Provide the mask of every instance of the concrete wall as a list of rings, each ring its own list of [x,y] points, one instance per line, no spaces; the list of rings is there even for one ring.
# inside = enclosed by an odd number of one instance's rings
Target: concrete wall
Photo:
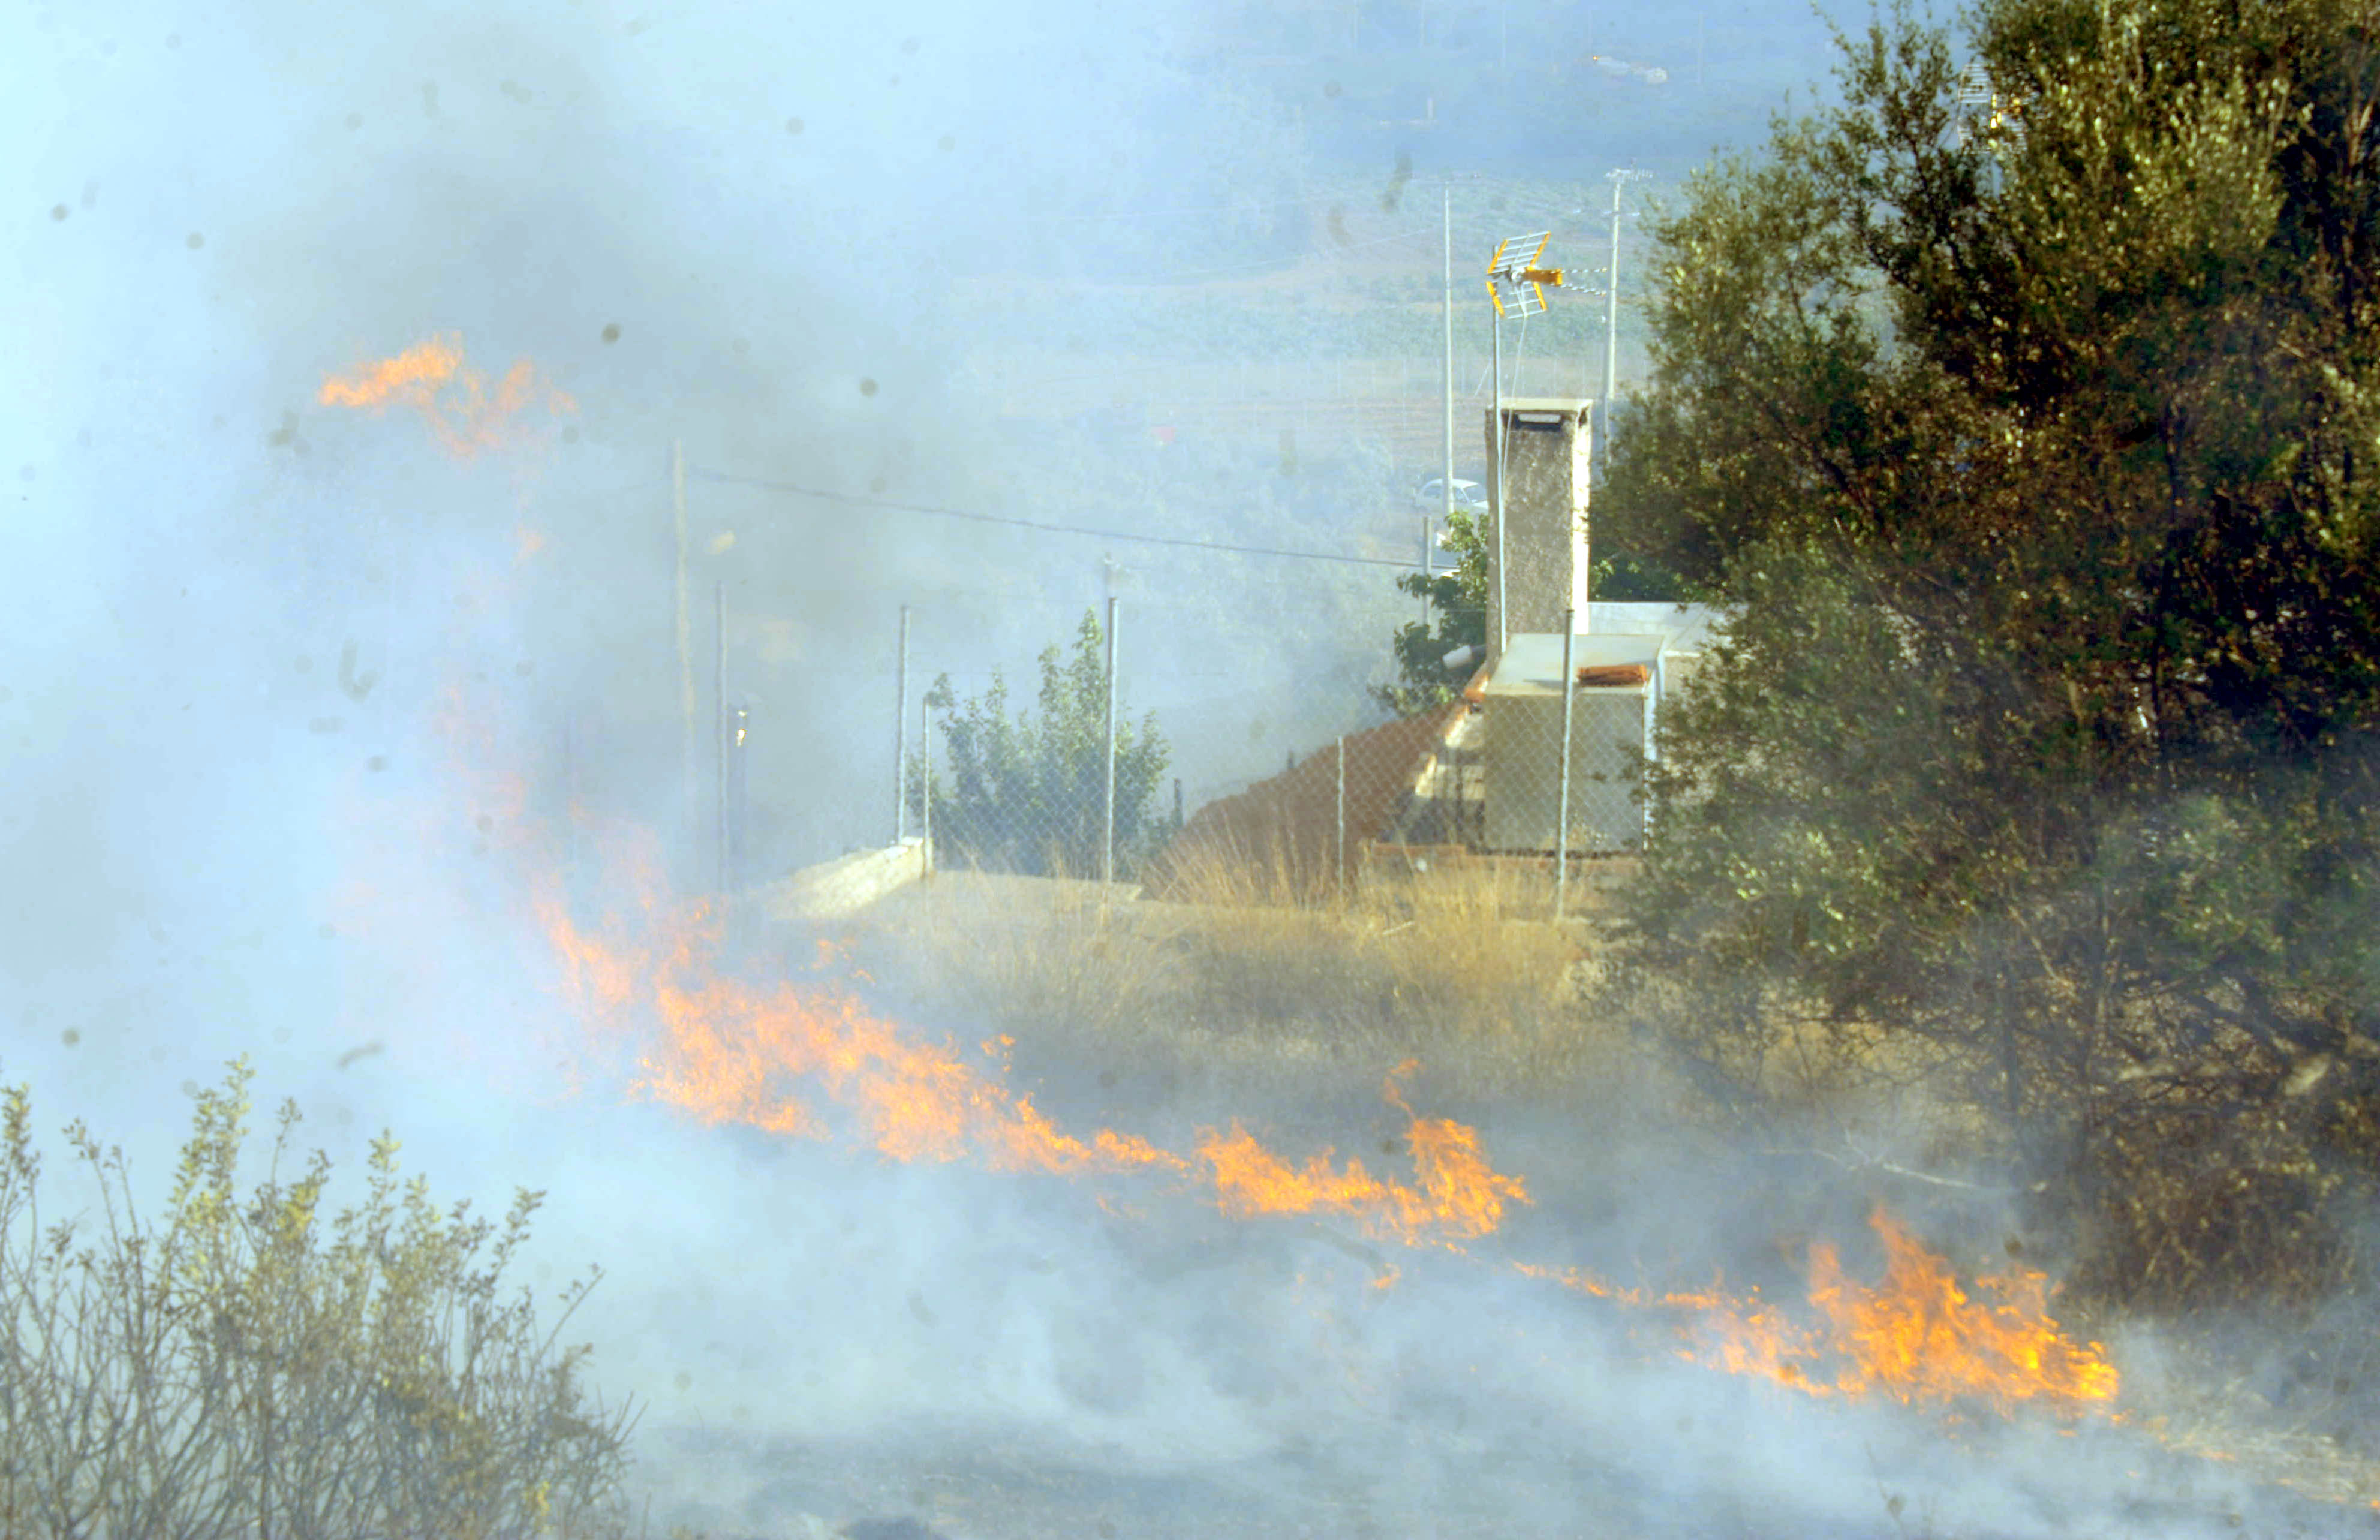
[[[1504,534],[1502,601],[1512,610],[1508,620],[1500,612],[1491,529],[1488,637],[1491,650],[1504,635],[1561,632],[1565,609],[1585,610],[1588,600],[1588,515],[1592,402],[1588,399],[1507,397],[1501,405],[1505,423],[1503,488],[1496,485],[1497,411],[1484,413],[1492,516],[1501,518],[1508,501],[1511,512]]]
[[[755,895],[763,913],[774,920],[817,920],[840,918],[857,912],[908,883],[918,880],[931,869],[932,855],[929,841],[914,837],[884,848],[865,850],[799,870],[789,877],[760,885]]]

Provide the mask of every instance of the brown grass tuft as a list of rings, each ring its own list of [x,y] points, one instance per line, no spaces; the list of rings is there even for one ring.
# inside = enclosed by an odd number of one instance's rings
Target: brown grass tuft
[[[1420,1056],[1441,1089],[1488,1097],[1545,1095],[1622,1073],[1623,1043],[1588,1019],[1581,1005],[1600,946],[1589,924],[1548,924],[1544,877],[1488,865],[1343,891],[1284,858],[1270,865],[1193,862],[1172,875],[1173,902],[1155,903],[1095,884],[947,873],[872,917],[858,945],[872,974],[903,981],[911,1008],[1015,1036],[1027,1056],[1041,1046],[1164,1060],[1217,1078],[1262,1080],[1317,1065],[1371,1070],[1406,1056]]]

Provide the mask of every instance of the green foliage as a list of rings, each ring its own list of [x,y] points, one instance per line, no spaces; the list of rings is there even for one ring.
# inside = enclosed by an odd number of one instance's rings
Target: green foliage
[[[1737,616],[1690,700],[1669,711],[1650,785],[1659,812],[1633,914],[1647,958],[1733,980],[1742,998],[1876,1028],[1939,1052],[2024,1175],[2200,1291],[2253,1274],[2256,1234],[2300,1234],[2345,1182],[2367,1191],[2380,1167],[2380,951],[2363,920],[2380,860],[2380,525],[2370,447],[2380,426],[2380,359],[2372,342],[2380,261],[2380,84],[2366,13],[2325,0],[2217,12],[2180,0],[1987,0],[1971,17],[1974,49],[2010,115],[1998,127],[1960,127],[1952,40],[1897,9],[1843,46],[1840,107],[1776,127],[1769,153],[1709,167],[1658,230],[1653,384],[1618,445],[1608,500],[1632,547],[1711,588]],[[2257,1168],[2288,1222],[2143,1236],[2109,1194],[2153,1175],[2158,1141],[2192,1121],[2191,1170]],[[2206,1130],[2258,1130],[2252,1155]]]
[[[328,1163],[318,1152],[301,1177],[284,1184],[280,1173],[298,1112],[285,1103],[267,1179],[244,1201],[234,1184],[249,1105],[246,1061],[235,1063],[223,1089],[201,1092],[163,1222],[144,1225],[133,1210],[123,1156],[73,1123],[66,1134],[103,1197],[99,1243],[80,1245],[73,1221],[42,1229],[29,1092],[19,1085],[0,1096],[0,1534],[620,1534],[625,1524],[618,1501],[631,1416],[587,1406],[578,1378],[589,1347],[553,1352],[555,1336],[600,1273],[566,1291],[562,1319],[540,1336],[528,1293],[502,1300],[498,1283],[543,1194],[519,1192],[499,1232],[460,1203],[442,1215],[418,1178],[398,1194],[395,1140],[374,1142],[366,1207],[339,1213],[321,1245]]]
[[[1105,831],[1108,682],[1101,625],[1087,610],[1069,656],[1053,645],[1039,655],[1038,718],[1026,711],[1010,719],[1008,685],[997,671],[984,694],[962,701],[947,674],[939,676],[925,700],[937,714],[948,771],[937,771],[930,787],[930,829],[943,858],[988,871],[1084,877],[1099,873]],[[1114,747],[1115,872],[1123,879],[1173,831],[1170,818],[1160,819],[1154,806],[1170,752],[1151,712],[1135,726],[1119,713]]]
[[[1468,670],[1458,673],[1445,669],[1442,660],[1451,650],[1482,643],[1485,637],[1488,573],[1485,521],[1455,509],[1447,516],[1446,547],[1457,553],[1458,563],[1451,572],[1401,574],[1395,582],[1402,592],[1430,602],[1430,620],[1406,623],[1391,638],[1391,649],[1400,673],[1397,684],[1373,686],[1371,693],[1382,707],[1401,716],[1418,716],[1452,699],[1469,679]]]

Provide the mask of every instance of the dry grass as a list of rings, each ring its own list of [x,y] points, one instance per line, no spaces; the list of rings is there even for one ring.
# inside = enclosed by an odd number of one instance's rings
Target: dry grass
[[[233,1188],[249,1105],[243,1062],[222,1089],[202,1093],[163,1222],[144,1225],[133,1208],[122,1157],[73,1123],[67,1138],[103,1194],[100,1232],[83,1237],[70,1221],[42,1228],[29,1093],[19,1085],[0,1102],[0,1534],[249,1536],[622,1534],[620,1490],[632,1417],[586,1404],[578,1376],[588,1348],[553,1352],[560,1323],[540,1334],[528,1294],[500,1299],[499,1277],[523,1239],[540,1194],[519,1193],[499,1232],[459,1205],[441,1214],[418,1179],[398,1191],[394,1139],[374,1143],[366,1207],[340,1213],[317,1249],[327,1163],[318,1153],[303,1176],[285,1185],[278,1176],[298,1111],[285,1103],[271,1173],[246,1199]],[[592,1276],[566,1293],[564,1320],[593,1282]]]
[[[1548,924],[1543,878],[1483,866],[1399,882],[1368,881],[1351,893],[1302,882],[1286,861],[1266,867],[1211,864],[1176,878],[1178,902],[1154,903],[1097,884],[945,873],[873,916],[858,944],[878,976],[900,979],[913,1009],[1013,1034],[1024,1046],[1164,1059],[1221,1080],[1270,1080],[1308,1068],[1339,1076],[1417,1056],[1444,1092],[1496,1098],[1556,1095],[1640,1073],[1622,1036],[1596,1025],[1583,1007],[1600,946],[1590,923]]]

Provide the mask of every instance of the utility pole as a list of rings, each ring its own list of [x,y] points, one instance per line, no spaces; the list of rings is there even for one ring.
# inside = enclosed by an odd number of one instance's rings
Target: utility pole
[[[698,828],[698,784],[696,698],[692,656],[688,556],[688,518],[686,462],[682,439],[672,440],[672,476],[675,559],[674,594],[675,633],[683,731],[681,826],[689,836]]]
[[[1505,480],[1505,425],[1502,389],[1500,337],[1501,310],[1498,310],[1491,322],[1491,363],[1493,374],[1491,435],[1495,453],[1493,506],[1497,634],[1491,638],[1498,659],[1505,649],[1509,639],[1509,617],[1506,598],[1506,568],[1505,532],[1508,495]]]
[[[1613,188],[1610,261],[1607,295],[1606,351],[1603,385],[1601,442],[1590,445],[1590,453],[1597,462],[1602,462],[1608,455],[1611,430],[1611,410],[1616,383],[1618,298],[1621,274],[1621,194],[1628,179],[1645,175],[1633,169],[1614,170],[1608,175]]]
[[[716,821],[718,891],[723,899],[730,893],[732,876],[730,843],[730,709],[727,694],[727,615],[724,579],[715,582],[715,693],[717,752]]]
[[[1454,501],[1453,478],[1454,394],[1451,209],[1451,188],[1442,187],[1443,286],[1442,295],[1442,489],[1441,528],[1450,527]],[[1427,513],[1424,515],[1422,563],[1426,580],[1430,574],[1432,538]],[[1423,621],[1426,626],[1428,620],[1428,601],[1425,595]]]
[[[906,757],[905,726],[909,697],[908,677],[911,607],[905,604],[900,607],[897,676],[898,702],[895,718],[895,794],[896,800],[895,845],[905,838],[905,799]]]

